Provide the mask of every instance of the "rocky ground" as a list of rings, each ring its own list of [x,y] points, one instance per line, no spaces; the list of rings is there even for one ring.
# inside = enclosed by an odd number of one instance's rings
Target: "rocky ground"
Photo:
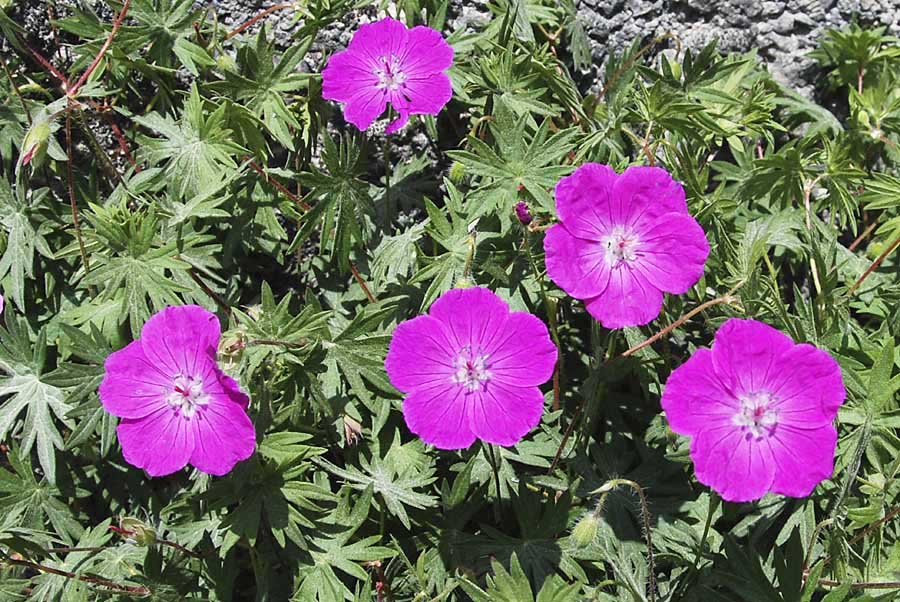
[[[670,32],[684,47],[698,48],[717,38],[720,49],[727,51],[747,51],[755,49],[778,79],[803,93],[811,93],[816,74],[813,61],[805,57],[816,45],[824,29],[846,26],[855,19],[860,25],[885,26],[889,32],[900,34],[900,0],[578,0],[575,5],[589,38],[596,67],[585,76],[596,81],[588,82],[596,85],[602,65],[609,53],[621,49],[637,38],[649,40]],[[480,26],[489,16],[486,0],[451,0],[448,23],[450,29]],[[211,0],[226,24],[237,25],[266,7],[268,2],[241,0]],[[316,47],[319,52],[345,46],[357,24],[377,17],[374,10],[361,11],[353,22],[336,24],[323,34]],[[286,11],[269,19],[270,24],[284,43],[289,43],[293,23]]]

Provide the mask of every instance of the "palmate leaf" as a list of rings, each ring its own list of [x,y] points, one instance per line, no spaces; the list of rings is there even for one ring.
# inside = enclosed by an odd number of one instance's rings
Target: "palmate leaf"
[[[315,523],[327,510],[320,504],[333,502],[335,496],[322,484],[310,481],[309,472],[313,465],[305,459],[323,453],[324,449],[298,443],[295,432],[290,438],[278,437],[269,444],[264,443],[261,451],[265,457],[275,460],[261,465],[255,461],[241,466],[236,473],[237,478],[220,481],[212,487],[209,494],[216,508],[229,508],[221,524],[224,533],[219,552],[220,557],[225,557],[230,549],[243,539],[255,546],[261,530],[271,535],[282,548],[290,544],[305,550],[311,535],[317,532]]]
[[[466,579],[461,582],[462,587],[472,598],[474,602],[579,602],[584,599],[581,594],[581,587],[580,583],[568,584],[556,574],[544,581],[536,597],[532,592],[532,587],[519,562],[517,555],[514,552],[509,561],[510,568],[508,572],[496,559],[491,562],[493,575],[488,577],[486,590],[482,589],[470,580]]]
[[[9,273],[11,285],[3,291],[13,300],[20,310],[25,311],[25,280],[34,276],[35,250],[47,257],[53,256],[45,238],[49,224],[46,215],[41,220],[40,209],[48,195],[48,189],[41,189],[29,195],[29,201],[23,191],[18,188],[15,192],[6,178],[0,178],[0,223],[7,236],[6,246],[0,261],[0,279]]]
[[[350,488],[346,489],[335,511],[319,524],[319,535],[310,542],[309,553],[312,561],[299,564],[296,589],[291,599],[295,602],[317,601],[322,602],[342,602],[353,597],[352,592],[334,570],[361,581],[368,580],[368,575],[360,563],[387,560],[396,555],[395,551],[387,547],[375,545],[379,540],[379,536],[372,536],[350,543],[351,538],[367,518],[373,501],[373,486],[365,488],[353,505],[350,500]]]
[[[18,528],[31,530],[35,532],[43,531],[50,525],[60,540],[70,542],[80,537],[83,529],[68,506],[60,500],[62,496],[60,490],[46,479],[39,479],[36,475],[28,454],[23,454],[17,446],[12,446],[6,457],[13,472],[0,467],[0,532]],[[26,551],[17,549],[21,554]]]
[[[328,255],[345,270],[349,270],[349,259],[351,247],[354,242],[363,242],[368,238],[367,221],[373,214],[374,206],[369,194],[369,185],[360,178],[366,172],[365,157],[362,145],[349,134],[336,143],[329,134],[325,134],[322,159],[327,169],[301,173],[302,180],[311,190],[308,198],[315,200],[315,205],[303,218],[300,228],[289,250],[294,251],[319,228],[319,247],[322,253]]]
[[[7,436],[21,436],[22,453],[27,453],[36,446],[39,460],[48,481],[55,484],[56,470],[56,449],[63,449],[63,440],[56,424],[57,420],[71,427],[66,415],[70,409],[62,390],[46,382],[46,378],[41,374],[46,353],[46,330],[42,329],[33,344],[33,350],[30,358],[23,354],[23,345],[29,345],[27,325],[16,316],[8,316],[6,328],[0,328],[0,367],[7,376],[0,378],[0,397],[6,398],[0,408],[0,440],[7,440]],[[24,412],[24,419],[19,418]]]
[[[391,336],[375,331],[379,325],[395,311],[394,306],[366,305],[348,322],[344,322],[337,316],[332,317],[332,330],[337,333],[321,343],[326,352],[325,363],[327,371],[323,384],[323,392],[328,397],[339,395],[342,389],[341,378],[349,385],[350,391],[374,413],[378,412],[372,394],[367,386],[367,382],[386,393],[396,393],[384,372],[384,362]]]
[[[275,42],[262,27],[259,32],[254,44],[245,44],[238,49],[236,60],[237,71],[224,70],[225,80],[219,87],[229,98],[241,102],[259,119],[279,142],[288,149],[294,150],[293,137],[290,130],[300,128],[301,124],[291,112],[285,100],[287,94],[301,90],[307,86],[310,75],[296,72],[296,68],[306,53],[309,43],[291,45],[279,59],[275,59]]]
[[[150,317],[151,313],[170,305],[182,305],[179,293],[196,293],[199,298],[203,298],[202,290],[186,273],[193,267],[179,255],[179,240],[159,241],[159,220],[154,206],[142,211],[132,211],[121,205],[109,207],[92,206],[93,213],[84,214],[94,227],[97,236],[115,253],[110,255],[95,253],[91,270],[82,281],[86,287],[96,286],[102,291],[96,300],[88,303],[101,305],[114,300],[120,303],[120,319],[128,317],[133,336],[137,338],[145,321]],[[197,235],[187,235],[180,242],[183,254],[205,239]],[[179,272],[185,275],[177,281],[175,277]]]
[[[517,119],[502,100],[497,99],[494,119],[489,126],[497,141],[495,148],[475,137],[468,138],[471,151],[448,151],[448,155],[461,163],[467,172],[480,178],[476,193],[479,203],[469,217],[473,218],[496,211],[500,216],[509,215],[508,208],[512,206],[518,198],[520,191],[526,191],[545,211],[552,212],[554,207],[553,199],[549,191],[553,189],[559,179],[572,171],[573,167],[562,164],[561,159],[574,148],[574,142],[577,136],[577,129],[571,128],[550,135],[550,119],[545,119],[532,136],[526,134],[527,119]]]
[[[333,474],[343,479],[353,488],[363,490],[371,489],[378,495],[388,511],[399,519],[408,530],[412,526],[405,507],[421,509],[437,506],[436,496],[418,491],[429,486],[435,481],[433,464],[428,457],[424,455],[424,445],[418,440],[400,446],[398,433],[394,444],[383,459],[376,457],[370,461],[360,457],[361,469],[351,466],[341,468],[322,458],[316,460],[318,464]],[[405,449],[406,453],[401,453],[398,449]]]
[[[184,199],[202,194],[218,187],[222,179],[238,168],[233,157],[247,152],[233,141],[231,131],[225,127],[226,105],[222,105],[207,116],[196,85],[193,84],[179,121],[153,113],[143,116],[135,116],[134,120],[141,125],[160,134],[163,138],[141,137],[141,150],[152,165],[164,163],[171,193],[177,197]]]

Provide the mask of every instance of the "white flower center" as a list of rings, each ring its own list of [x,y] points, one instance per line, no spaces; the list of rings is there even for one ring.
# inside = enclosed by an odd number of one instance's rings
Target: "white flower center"
[[[374,73],[378,78],[378,83],[376,87],[379,89],[386,89],[390,91],[395,91],[402,86],[407,79],[407,76],[401,69],[400,59],[393,55],[388,56],[381,56],[378,60],[379,66],[374,69]]]
[[[187,376],[179,375],[174,378],[172,391],[167,395],[166,399],[168,403],[175,411],[180,413],[185,419],[191,419],[196,413],[198,409],[208,404],[210,400],[208,395],[203,392],[202,385],[202,380]]]
[[[640,241],[636,234],[628,230],[621,226],[615,226],[611,233],[604,237],[601,242],[605,249],[606,262],[610,265],[615,266],[622,262],[628,263],[632,262],[637,258],[638,246]]]
[[[454,361],[453,366],[455,370],[452,378],[453,382],[464,386],[468,392],[473,392],[478,389],[486,387],[487,382],[491,379],[492,375],[488,368],[488,355],[480,353],[473,353],[469,347],[465,347],[460,352]]]
[[[759,439],[765,434],[771,434],[778,421],[778,410],[772,407],[775,400],[768,392],[759,392],[739,398],[741,406],[739,412],[735,414],[732,420],[733,424],[740,427],[742,431],[749,432],[754,438]]]

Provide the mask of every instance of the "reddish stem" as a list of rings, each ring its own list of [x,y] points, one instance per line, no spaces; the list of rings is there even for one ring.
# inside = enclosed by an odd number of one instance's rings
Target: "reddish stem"
[[[264,10],[255,16],[245,22],[227,34],[224,38],[226,41],[237,35],[274,12],[292,7],[294,5],[290,3],[281,3]]]
[[[112,30],[95,58],[73,87],[67,90],[68,95],[72,97],[76,96],[78,91],[98,65],[109,48],[127,13],[130,4],[130,0],[124,0],[122,9],[113,23]]]
[[[878,268],[881,264],[900,244],[900,236],[891,243],[891,244],[869,267],[855,283],[851,287],[847,292],[847,296],[852,295],[861,285],[864,281],[874,270]]]
[[[851,251],[855,250],[863,240],[869,236],[878,224],[877,225],[877,221],[869,225],[848,247],[848,250]]]
[[[285,195],[296,204],[304,211],[309,211],[312,207],[278,181],[270,176],[256,163],[248,158],[245,157],[250,167],[260,175],[263,179]]]
[[[17,559],[0,552],[8,564],[26,567],[40,572],[52,574],[89,583],[110,589],[119,592],[141,595],[148,595],[151,593],[148,588],[140,586],[132,586],[119,584],[109,580],[85,574],[77,574],[72,572],[66,571],[25,560]]]
[[[352,274],[354,278],[364,292],[370,303],[376,303],[377,301],[376,297],[373,294],[360,274],[357,268],[353,262],[350,262],[349,266]]]

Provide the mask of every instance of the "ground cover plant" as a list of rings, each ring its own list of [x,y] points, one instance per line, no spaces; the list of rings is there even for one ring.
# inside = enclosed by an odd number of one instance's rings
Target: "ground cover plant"
[[[722,55],[714,46],[689,50],[673,35],[641,40],[613,54],[593,87],[589,48],[573,2],[495,0],[484,28],[452,31],[445,0],[408,0],[391,6],[330,0],[275,4],[247,23],[225,28],[214,10],[168,0],[51,4],[48,40],[16,24],[14,5],[0,11],[4,47],[0,125],[0,369],[0,600],[116,599],[475,602],[895,600],[900,592],[898,371],[900,198],[900,41],[882,30],[856,26],[826,33],[815,56],[822,71],[817,99],[805,98],[775,81],[755,55]],[[269,14],[293,14],[292,45],[279,47],[265,24]],[[321,48],[321,31],[346,28],[345,47]]]

